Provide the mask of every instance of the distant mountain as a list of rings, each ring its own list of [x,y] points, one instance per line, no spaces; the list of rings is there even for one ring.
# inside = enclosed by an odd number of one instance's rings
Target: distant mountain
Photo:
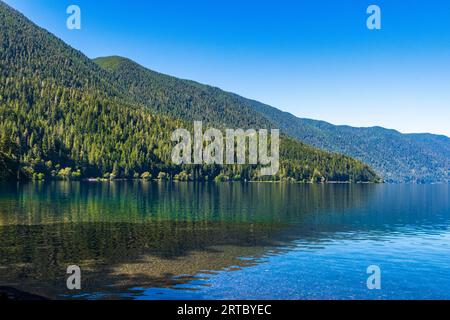
[[[275,108],[252,100],[252,107],[263,115],[287,134],[306,143],[325,150],[347,154],[370,164],[387,182],[415,182],[419,183],[450,182],[450,138],[445,136],[429,134],[403,134],[397,131],[380,127],[358,128],[347,126],[338,126],[322,121],[299,118],[289,113],[283,112]]]
[[[21,14],[0,1],[0,143],[0,179],[16,177],[39,179],[48,178],[77,179],[86,177],[128,178],[151,175],[163,179],[196,180],[256,180],[257,167],[246,165],[221,166],[215,165],[191,166],[176,166],[171,163],[172,142],[170,136],[174,129],[181,127],[190,128],[193,120],[201,120],[221,127],[240,128],[272,128],[272,123],[259,113],[255,111],[247,100],[236,95],[190,81],[181,80],[147,70],[128,60],[116,58],[99,60],[95,63],[48,32],[34,24]],[[373,182],[378,181],[378,176],[369,166],[348,156],[323,151],[284,136],[280,142],[281,166],[279,174],[270,179],[286,179],[298,181],[330,181]]]

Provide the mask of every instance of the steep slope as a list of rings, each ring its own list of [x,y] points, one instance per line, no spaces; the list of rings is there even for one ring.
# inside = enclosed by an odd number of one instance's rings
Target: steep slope
[[[322,121],[298,118],[293,115],[256,101],[252,101],[253,108],[271,121],[287,134],[309,144],[325,150],[347,154],[370,164],[387,182],[416,182],[420,183],[437,182],[450,182],[450,138],[443,136],[428,134],[403,134],[397,131],[380,127],[358,128],[347,126],[338,126]]]
[[[105,72],[80,52],[68,46],[62,41],[43,29],[30,22],[27,18],[4,3],[0,1],[0,10],[2,25],[0,39],[2,68],[0,70],[0,74],[3,79],[8,77],[14,80],[25,78],[36,78],[43,79],[59,86],[88,90],[92,89],[112,95],[119,95],[122,89],[114,87],[112,79],[108,79],[109,74]]]
[[[146,87],[147,79],[143,78],[134,85],[148,89],[147,95],[139,95],[140,90],[132,90],[129,82],[102,68],[46,31],[36,26],[21,14],[0,1],[0,60],[1,64],[0,95],[0,137],[8,142],[1,144],[7,146],[15,145],[13,154],[8,146],[0,150],[2,175],[14,175],[16,165],[21,176],[37,179],[46,178],[76,178],[96,176],[130,178],[146,173],[163,178],[194,179],[198,180],[215,178],[240,180],[256,179],[256,168],[252,166],[174,166],[171,162],[172,143],[170,137],[173,130],[179,127],[190,128],[192,119],[236,127],[243,126],[270,127],[270,122],[234,96],[191,82],[186,86],[174,78],[164,77],[152,88]],[[321,151],[284,137],[281,144],[281,169],[279,174],[271,179],[291,178],[300,181],[374,181],[378,179],[373,170],[361,162],[346,156]],[[138,77],[146,75],[135,70]],[[186,102],[192,99],[192,109]],[[204,118],[196,119],[202,114]]]
[[[131,60],[121,57],[114,56],[94,59],[97,64],[110,73],[116,81],[126,88],[127,93],[139,103],[147,106],[156,112],[190,121],[202,121],[209,124],[234,128],[251,128],[271,127],[272,125],[266,118],[254,110],[248,102],[240,97],[217,88],[201,84],[193,81],[180,79],[166,75],[147,69]]]

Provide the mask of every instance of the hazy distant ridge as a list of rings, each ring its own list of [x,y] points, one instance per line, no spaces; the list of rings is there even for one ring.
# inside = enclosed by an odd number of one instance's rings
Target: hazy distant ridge
[[[253,108],[264,115],[271,121],[277,125],[287,134],[304,142],[325,150],[347,154],[357,158],[371,165],[386,181],[395,182],[416,182],[420,183],[439,182],[450,182],[450,137],[425,133],[417,134],[403,134],[395,130],[378,127],[359,128],[348,126],[338,126],[322,121],[299,118],[291,114],[253,100]]]

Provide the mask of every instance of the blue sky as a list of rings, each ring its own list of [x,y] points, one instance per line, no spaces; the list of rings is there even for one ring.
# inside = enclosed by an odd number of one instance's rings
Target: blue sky
[[[406,132],[429,132],[450,135],[450,1],[424,0],[401,1],[397,0],[307,0],[287,1],[239,0],[167,0],[129,1],[107,0],[6,0],[6,2],[89,57],[112,55],[126,56],[153,70],[219,87],[269,104],[298,116],[357,126],[369,126],[378,125]],[[366,28],[366,9],[371,4],[379,5],[382,11],[382,30],[371,31]],[[80,5],[82,15],[82,29],[69,31],[66,27],[66,8],[72,4]]]

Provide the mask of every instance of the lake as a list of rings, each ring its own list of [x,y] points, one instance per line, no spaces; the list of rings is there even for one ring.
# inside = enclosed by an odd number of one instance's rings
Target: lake
[[[353,184],[319,185],[257,183],[165,183],[137,181],[111,182],[55,182],[0,185],[0,286],[7,286],[56,299],[313,299],[450,299],[450,185],[425,185]],[[81,269],[81,291],[71,291],[66,288],[66,270],[69,265],[78,265]],[[366,283],[369,276],[366,269],[372,265],[379,266],[381,289],[369,290]]]

